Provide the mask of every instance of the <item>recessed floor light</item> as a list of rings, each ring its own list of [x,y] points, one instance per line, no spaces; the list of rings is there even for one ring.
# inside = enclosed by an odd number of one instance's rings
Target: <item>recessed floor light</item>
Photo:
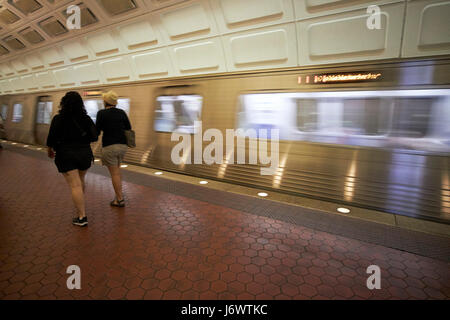
[[[125,168],[129,166],[128,165],[121,165],[121,168]]]
[[[94,162],[100,162],[100,160],[99,159],[95,159]]]
[[[162,172],[158,172],[160,171],[156,172],[155,171],[155,175],[161,175],[164,173]]]
[[[18,144],[14,142],[10,144],[15,145]]]
[[[208,181],[200,181],[199,183],[203,185],[209,184],[208,183]]]
[[[30,146],[29,145],[25,145],[22,147],[26,148]]]
[[[259,194],[258,192],[258,196],[263,197],[267,197],[268,195],[268,194],[264,192],[260,192]]]
[[[342,207],[341,207],[337,209],[338,212],[343,213],[345,214],[350,213],[350,209]]]

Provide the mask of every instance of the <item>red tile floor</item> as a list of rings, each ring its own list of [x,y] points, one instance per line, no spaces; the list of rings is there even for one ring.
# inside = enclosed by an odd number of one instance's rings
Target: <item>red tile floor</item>
[[[87,174],[87,202],[89,225],[86,229],[72,226],[71,219],[75,214],[67,186],[51,162],[26,156],[9,150],[2,150],[0,157],[0,299],[448,299],[450,295],[450,280],[449,263],[334,235],[218,206],[127,182],[123,184],[128,201],[125,209],[110,208],[109,203],[112,197],[112,188],[107,177],[92,173]],[[381,267],[381,290],[369,290],[366,286],[366,268],[373,264]],[[81,269],[81,290],[68,290],[66,268],[70,265],[78,265]]]

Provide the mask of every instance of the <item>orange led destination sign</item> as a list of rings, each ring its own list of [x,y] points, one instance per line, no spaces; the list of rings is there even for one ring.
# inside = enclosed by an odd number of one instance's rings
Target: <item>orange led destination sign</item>
[[[94,96],[98,96],[102,95],[102,91],[84,91],[83,94],[83,96],[87,97]]]
[[[332,74],[326,74],[320,75],[306,76],[304,83],[309,84],[309,83],[320,84],[345,82],[366,81],[372,81],[381,79],[382,73],[373,73],[369,72],[367,73],[354,73]],[[303,80],[301,75],[298,78],[298,83],[301,84]],[[312,81],[309,80],[312,76]]]

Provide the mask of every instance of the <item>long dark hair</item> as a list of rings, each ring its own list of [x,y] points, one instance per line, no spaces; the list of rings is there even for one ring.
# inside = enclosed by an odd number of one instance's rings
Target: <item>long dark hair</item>
[[[83,101],[79,93],[71,91],[66,93],[66,94],[61,100],[60,104],[61,110],[60,108],[59,114],[64,117],[81,118],[82,116],[87,114]]]

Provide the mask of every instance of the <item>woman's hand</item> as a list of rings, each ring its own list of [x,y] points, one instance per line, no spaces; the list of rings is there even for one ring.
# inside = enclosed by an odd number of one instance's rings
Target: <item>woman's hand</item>
[[[55,153],[53,149],[49,147],[48,146],[47,154],[48,152],[48,157],[53,159],[55,157]]]

